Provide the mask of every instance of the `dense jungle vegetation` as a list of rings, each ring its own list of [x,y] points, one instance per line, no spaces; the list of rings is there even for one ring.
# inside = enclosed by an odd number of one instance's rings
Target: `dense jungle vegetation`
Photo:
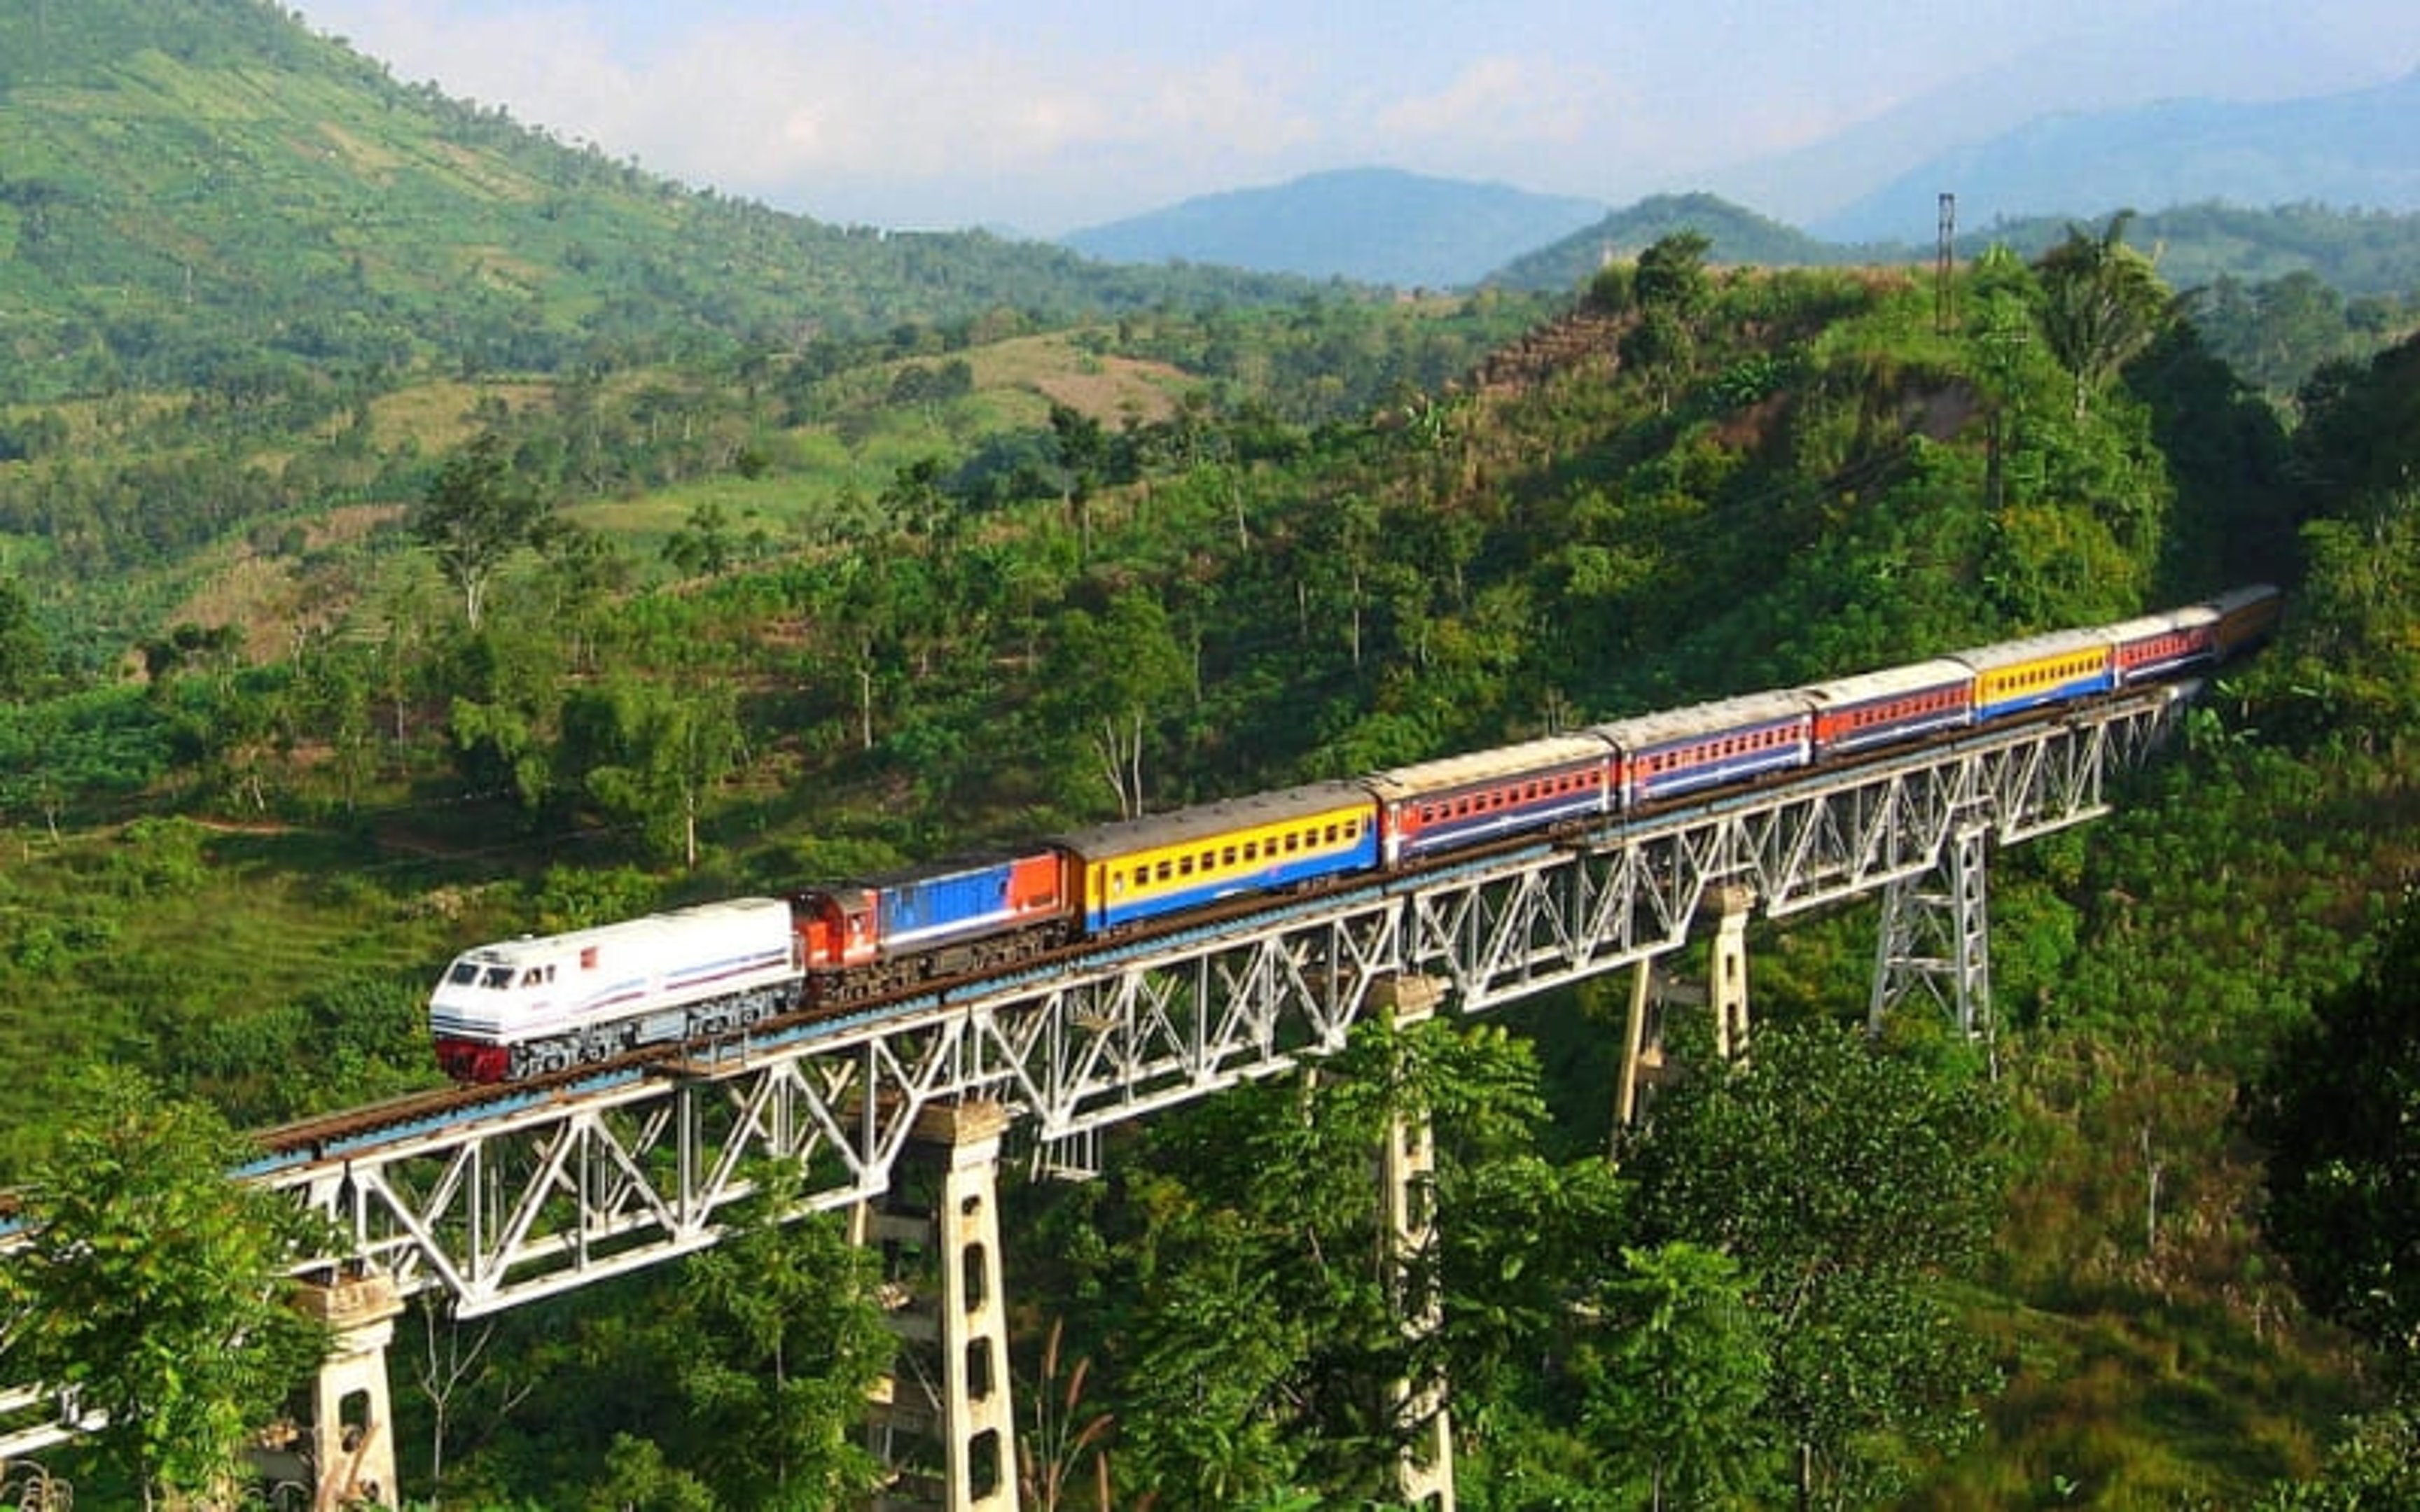
[[[1699,1047],[1639,1132],[1609,1127],[1619,987],[1358,1040],[1318,1075],[1163,1113],[1110,1144],[1100,1180],[1009,1192],[1020,1473],[1034,1506],[1388,1504],[1394,1381],[1447,1381],[1464,1505],[2374,1506],[2410,1499],[2411,1181],[2413,738],[2420,709],[2420,342],[2397,312],[2276,399],[2111,222],[1962,264],[1946,302],[1929,270],[1723,268],[1683,228],[1569,293],[1393,301],[1345,290],[1134,283],[1138,295],[936,293],[1003,248],[937,243],[923,284],[845,318],[803,285],[764,293],[770,324],[718,313],[762,271],[743,249],[824,232],[605,171],[553,191],[560,219],[598,215],[591,253],[520,241],[560,294],[519,300],[544,341],[499,348],[460,280],[421,291],[365,251],[359,347],[280,348],[322,278],[237,296],[128,248],[125,286],[165,287],[150,339],[112,334],[99,293],[23,251],[30,224],[91,244],[111,196],[58,162],[6,168],[16,285],[0,441],[0,1177],[68,1244],[4,1270],[0,1373],[74,1371],[126,1431],[47,1457],[92,1505],[222,1492],[227,1436],[270,1412],[300,1350],[230,1278],[272,1271],[278,1225],[220,1180],[245,1130],[434,1083],[421,1013],[432,973],[466,942],[852,873],[1113,814],[1371,767],[2274,580],[2293,595],[2280,642],[2217,683],[2107,820],[1993,857],[1994,1036],[1981,1047],[1909,1019],[1864,1041],[1870,910],[1751,933],[1756,1055],[1726,1068]],[[441,1507],[823,1507],[871,1483],[851,1427],[888,1353],[864,1258],[810,1222],[480,1328],[408,1316],[393,1361],[407,1489]],[[0,19],[6,102],[148,72],[183,103],[85,117],[172,123],[250,69],[364,66],[247,0],[94,5],[90,30],[49,6]],[[1368,1151],[1396,1106],[1428,1109],[1440,1134],[1439,1334],[1407,1341],[1376,1267]],[[333,120],[363,96],[484,177],[589,158],[364,72],[322,105]],[[659,213],[701,269],[695,301],[623,284]],[[163,1387],[153,1360],[229,1362]],[[644,336],[597,341],[608,308]]]

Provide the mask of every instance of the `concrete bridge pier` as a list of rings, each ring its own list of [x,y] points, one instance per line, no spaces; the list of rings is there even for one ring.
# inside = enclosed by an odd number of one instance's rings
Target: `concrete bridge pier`
[[[915,1143],[940,1155],[942,1166],[938,1204],[931,1215],[866,1214],[860,1234],[890,1242],[931,1243],[939,1275],[939,1302],[894,1307],[892,1323],[910,1348],[875,1405],[879,1447],[938,1435],[942,1473],[936,1478],[902,1473],[877,1504],[885,1509],[939,1508],[946,1512],[1016,1512],[1019,1504],[998,1199],[998,1165],[1008,1114],[995,1103],[936,1104],[920,1111],[912,1133]]]
[[[385,1356],[402,1304],[390,1279],[373,1271],[323,1284],[304,1284],[296,1296],[296,1305],[331,1327],[334,1344],[318,1377],[309,1428],[315,1480],[314,1512],[333,1512],[358,1505],[398,1507],[396,1447]]]
[[[1635,967],[1622,1064],[1617,1086],[1615,1122],[1617,1131],[1633,1126],[1642,1110],[1643,1095],[1669,1075],[1665,1060],[1662,1029],[1664,1010],[1669,1006],[1706,1006],[1712,1011],[1714,1052],[1726,1061],[1746,1055],[1750,1028],[1745,931],[1756,896],[1748,887],[1726,884],[1710,889],[1700,905],[1717,914],[1706,984],[1702,989],[1660,979],[1652,957],[1639,961]]]
[[[1434,1335],[1442,1324],[1441,1309],[1433,1270],[1436,1215],[1433,1124],[1425,1113],[1411,1119],[1399,1112],[1389,1119],[1379,1162],[1385,1225],[1380,1263],[1406,1336],[1420,1338]],[[1404,1504],[1435,1512],[1452,1512],[1455,1505],[1452,1446],[1445,1381],[1440,1377],[1399,1381],[1390,1389],[1397,1421],[1414,1429],[1396,1466],[1396,1488]],[[1426,979],[1404,979],[1389,985],[1383,1001],[1398,1028],[1432,1015],[1442,993]]]

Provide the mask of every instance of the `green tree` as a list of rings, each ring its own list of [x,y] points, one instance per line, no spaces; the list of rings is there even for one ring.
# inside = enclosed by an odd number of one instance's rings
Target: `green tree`
[[[413,536],[432,549],[445,576],[463,595],[467,623],[475,630],[480,624],[487,592],[496,573],[515,551],[534,544],[551,511],[540,497],[515,483],[501,437],[491,431],[482,433],[443,463],[409,520]]]
[[[2408,488],[2354,502],[2350,517],[2313,521],[2302,532],[2309,567],[2299,594],[2298,619],[2311,627],[2298,647],[2295,680],[2329,704],[2336,721],[2369,739],[2410,727],[2420,715],[2420,488]]]
[[[1701,1505],[1768,1489],[1771,1445],[1761,1416],[1773,1364],[1739,1264],[1730,1257],[1681,1240],[1648,1250],[1624,1247],[1621,1273],[1604,1287],[1599,1311],[1603,1345],[1588,1385],[1586,1422],[1608,1466],[1621,1469],[1625,1484],[1645,1485],[1647,1505]]]
[[[736,765],[740,737],[737,716],[727,689],[710,687],[688,695],[653,684],[619,678],[570,695],[564,707],[564,752],[558,766],[566,780],[578,780],[608,821],[636,826],[650,854],[696,867],[699,852],[698,825],[706,796]]]
[[[2134,212],[2127,209],[2114,214],[2097,238],[2075,226],[2035,263],[2041,297],[2037,315],[2046,344],[2072,379],[2073,418],[2079,423],[2086,417],[2091,398],[2133,359],[2149,347],[2174,318],[2174,301],[2148,258],[2125,244],[2123,238]]]
[[[1112,1223],[1101,1295],[1111,1300],[1097,1351],[1118,1398],[1119,1479],[1179,1505],[1236,1505],[1306,1488],[1341,1505],[1386,1496],[1398,1454],[1421,1425],[1403,1420],[1401,1384],[1433,1380],[1448,1358],[1507,1356],[1494,1342],[1506,1329],[1528,1330],[1542,1314],[1478,1319],[1458,1334],[1457,1314],[1479,1310],[1529,1258],[1515,1243],[1449,1258],[1435,1242],[1406,1257],[1388,1244],[1372,1163],[1392,1116],[1428,1117],[1437,1136],[1440,1187],[1466,1180],[1499,1193],[1507,1182],[1480,1173],[1525,1155],[1540,1111],[1528,1051],[1493,1026],[1469,1031],[1435,1020],[1401,1030],[1374,1022],[1357,1027],[1344,1049],[1294,1079],[1232,1089],[1157,1121]],[[1442,1284],[1443,1330],[1413,1326]],[[1542,1295],[1524,1279],[1512,1313]]]
[[[724,1505],[698,1475],[671,1464],[662,1447],[651,1440],[622,1434],[616,1436],[605,1454],[606,1478],[589,1491],[584,1503],[585,1512],[722,1512]]]
[[[1974,1427],[1968,1399],[1993,1378],[1947,1304],[1944,1288],[1980,1259],[2000,1203],[2002,1103],[1970,1070],[1936,1068],[1828,1025],[1762,1029],[1747,1062],[1699,1069],[1658,1099],[1651,1122],[1622,1149],[1623,1168],[1637,1182],[1637,1242],[1653,1246],[1682,1241],[1720,1250],[1739,1263],[1772,1354],[1768,1413],[1798,1451],[1800,1497],[1856,1501],[1887,1497],[1907,1481],[1912,1448],[1953,1444]]]
[[[2297,401],[2304,418],[2293,437],[2293,462],[2297,481],[2311,497],[2307,513],[2320,517],[2343,512],[2350,501],[2408,487],[2420,472],[2420,332],[2359,365],[2346,361],[2323,363],[2300,389]]]
[[[718,577],[729,569],[735,557],[736,543],[728,510],[719,502],[707,500],[692,507],[683,527],[663,544],[663,560],[682,571]]]
[[[1192,687],[1191,663],[1176,640],[1168,613],[1155,595],[1132,589],[1118,595],[1101,619],[1078,608],[1068,610],[1055,623],[1045,675],[1061,713],[1057,726],[1075,733],[1117,799],[1122,818],[1144,811],[1145,758],[1156,723],[1168,717]]]
[[[1622,360],[1643,370],[1656,394],[1659,410],[1668,409],[1671,396],[1696,364],[1699,321],[1712,287],[1704,265],[1712,241],[1702,232],[1678,231],[1660,239],[1641,253],[1629,290],[1637,311],[1636,323],[1621,341]]]
[[[1066,404],[1053,402],[1048,416],[1058,459],[1062,500],[1069,523],[1078,532],[1079,560],[1090,558],[1092,542],[1091,502],[1102,481],[1103,471],[1108,453],[1107,440],[1101,423]]]
[[[73,1392],[80,1407],[107,1416],[93,1441],[109,1464],[131,1468],[147,1507],[164,1500],[225,1498],[238,1475],[239,1451],[318,1365],[327,1345],[323,1329],[286,1303],[286,1271],[309,1222],[287,1199],[228,1179],[247,1150],[212,1111],[167,1099],[137,1073],[101,1068],[85,1084],[51,1151],[21,1192],[25,1245],[0,1273],[0,1304],[23,1319],[7,1343],[11,1375]]]
[[[2257,1512],[2390,1512],[2420,1505],[2420,1406],[2404,1402],[2350,1421],[2345,1437],[2332,1448],[2322,1473],[2306,1480],[2275,1486],[2257,1503]]]
[[[49,655],[46,641],[34,619],[31,603],[21,584],[11,578],[0,577],[0,701],[23,699],[32,693],[48,666]]]
[[[697,1478],[714,1488],[724,1505],[777,1512],[810,1512],[850,1504],[875,1488],[880,1468],[860,1443],[869,1393],[895,1356],[896,1344],[875,1300],[876,1260],[827,1214],[791,1216],[799,1182],[787,1175],[768,1172],[756,1213],[744,1233],[690,1261],[688,1316],[662,1336],[677,1393],[687,1411],[681,1462]]]

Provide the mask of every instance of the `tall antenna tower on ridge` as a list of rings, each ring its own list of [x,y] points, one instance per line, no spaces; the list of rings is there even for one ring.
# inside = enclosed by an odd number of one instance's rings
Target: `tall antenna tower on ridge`
[[[1955,327],[1953,285],[1955,222],[1955,194],[1944,191],[1938,197],[1938,234],[1936,256],[1936,333],[1946,335]]]

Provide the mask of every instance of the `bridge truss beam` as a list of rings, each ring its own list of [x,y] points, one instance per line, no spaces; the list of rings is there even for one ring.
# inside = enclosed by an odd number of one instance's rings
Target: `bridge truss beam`
[[[1100,1129],[1331,1054],[1410,978],[1472,1014],[1681,949],[1709,887],[1743,886],[1773,918],[1839,904],[1933,872],[1958,836],[2012,843],[2101,816],[2111,774],[2139,764],[2168,729],[2180,694],[2164,687],[2041,721],[1993,727],[1951,743],[1796,779],[1422,872],[1280,903],[1174,935],[1109,945],[1074,963],[754,1043],[717,1058],[675,1060],[567,1089],[504,1093],[468,1117],[266,1167],[251,1176],[331,1218],[343,1242],[312,1268],[373,1267],[405,1294],[442,1290],[458,1317],[489,1314],[713,1245],[757,1161],[795,1162],[808,1178],[802,1211],[841,1209],[881,1195],[923,1108],[970,1099],[1000,1103],[1037,1143],[1078,1145]],[[46,1440],[0,1431],[0,1455]]]

